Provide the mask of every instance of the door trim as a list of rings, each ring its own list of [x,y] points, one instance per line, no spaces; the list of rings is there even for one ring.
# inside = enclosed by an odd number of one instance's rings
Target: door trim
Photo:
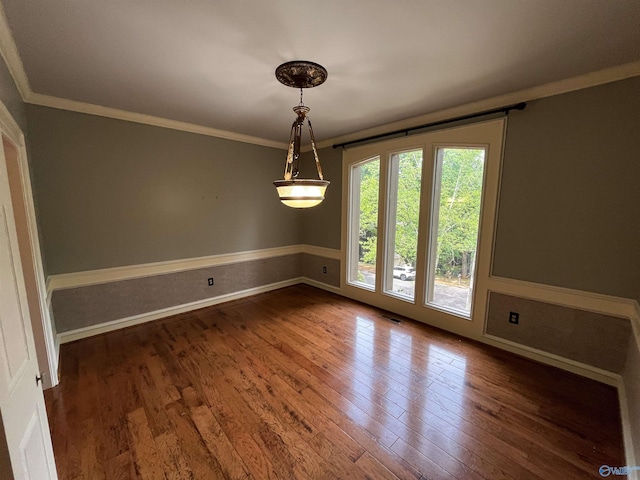
[[[0,136],[14,146],[18,154],[17,159],[23,196],[23,202],[27,219],[28,234],[30,243],[32,260],[34,265],[38,303],[42,321],[42,329],[44,333],[44,339],[38,339],[37,345],[45,345],[48,365],[39,367],[47,371],[43,383],[44,388],[49,388],[57,385],[59,381],[58,374],[58,350],[55,340],[56,336],[54,331],[48,304],[46,285],[36,218],[31,181],[23,132],[15,121],[2,101],[0,101]]]

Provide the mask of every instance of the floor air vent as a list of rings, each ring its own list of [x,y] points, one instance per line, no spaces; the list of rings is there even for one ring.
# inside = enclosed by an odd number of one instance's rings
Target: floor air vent
[[[384,317],[386,318],[392,322],[398,324],[402,323],[400,322],[402,321],[398,319],[393,317]]]

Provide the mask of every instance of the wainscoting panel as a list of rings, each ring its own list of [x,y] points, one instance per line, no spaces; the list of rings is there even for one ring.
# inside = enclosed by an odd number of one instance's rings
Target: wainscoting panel
[[[50,277],[50,310],[55,319],[57,332],[68,341],[72,338],[82,338],[116,328],[114,321],[126,326],[170,314],[176,309],[183,311],[204,306],[204,302],[214,303],[240,295],[270,290],[285,285],[307,281],[316,286],[334,291],[340,287],[340,266],[339,251],[304,245],[297,245],[289,247],[172,262],[116,268]],[[213,278],[213,286],[208,284],[208,278]]]
[[[279,282],[300,277],[302,254],[289,255],[158,275],[53,291],[52,304],[58,334],[73,330],[185,304]],[[214,286],[208,286],[208,278],[213,278]]]
[[[517,297],[500,293],[490,292],[486,334],[504,339],[614,373],[621,373],[625,366],[628,345],[632,337],[632,329],[629,319]],[[510,324],[508,320],[510,312],[517,312],[519,316],[519,325]]]
[[[340,259],[328,258],[312,254],[302,253],[302,270],[301,275],[309,279],[336,287],[340,288]]]

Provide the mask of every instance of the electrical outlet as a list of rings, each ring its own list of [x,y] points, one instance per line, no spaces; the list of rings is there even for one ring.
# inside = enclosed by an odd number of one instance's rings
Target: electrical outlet
[[[519,313],[515,312],[510,312],[509,315],[509,323],[517,325],[519,324]]]
[[[209,286],[213,286],[214,284],[214,279],[212,278],[208,278],[208,284]]]
[[[327,267],[325,266],[323,266],[323,273],[326,274],[327,272]]]

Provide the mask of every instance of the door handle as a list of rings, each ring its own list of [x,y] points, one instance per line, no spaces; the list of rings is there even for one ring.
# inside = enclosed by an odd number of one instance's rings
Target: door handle
[[[38,373],[35,378],[36,380],[36,385],[39,385],[43,380],[43,373]]]

